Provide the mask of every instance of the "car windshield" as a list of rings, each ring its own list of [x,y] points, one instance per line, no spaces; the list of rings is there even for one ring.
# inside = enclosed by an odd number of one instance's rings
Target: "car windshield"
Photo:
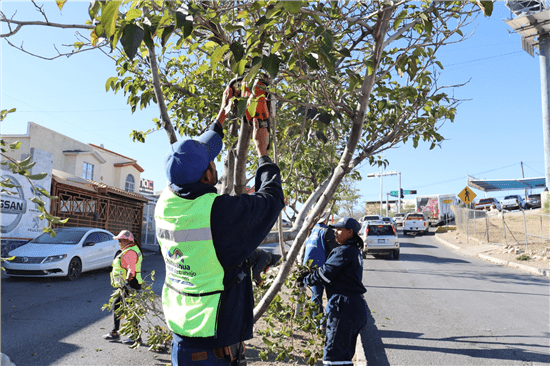
[[[31,243],[40,244],[55,244],[74,245],[78,243],[86,233],[85,231],[77,231],[59,230],[61,231],[53,230],[57,233],[55,237],[51,237],[49,233],[45,233],[37,237],[31,241]]]
[[[425,217],[421,214],[411,214],[407,216],[407,220],[411,220],[422,219]]]
[[[489,199],[482,199],[478,202],[481,203],[489,203],[493,202],[493,200],[488,198]]]
[[[394,235],[393,228],[389,225],[369,225],[369,229],[368,234],[371,235],[381,236],[384,235]]]
[[[510,199],[517,199],[517,196],[511,195],[513,196],[507,196],[504,198],[505,200]]]
[[[538,199],[542,196],[539,194],[532,194],[534,195],[529,195],[528,198],[533,199]]]

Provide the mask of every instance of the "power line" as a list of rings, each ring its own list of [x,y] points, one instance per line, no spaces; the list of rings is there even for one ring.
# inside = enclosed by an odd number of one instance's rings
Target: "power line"
[[[464,64],[481,61],[495,58],[505,56],[514,54],[521,53],[524,51],[522,50],[518,51],[503,54],[484,58],[466,61],[453,64],[445,65],[445,67],[447,67]]]

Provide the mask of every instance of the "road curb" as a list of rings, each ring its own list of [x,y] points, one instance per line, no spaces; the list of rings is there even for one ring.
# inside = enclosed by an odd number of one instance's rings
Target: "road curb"
[[[508,261],[486,255],[485,254],[477,253],[464,249],[456,245],[452,244],[441,238],[437,235],[435,235],[436,239],[442,244],[466,255],[475,257],[479,257],[480,259],[494,263],[498,265],[505,266],[518,269],[529,273],[534,274],[550,277],[550,269],[542,269],[526,265]]]

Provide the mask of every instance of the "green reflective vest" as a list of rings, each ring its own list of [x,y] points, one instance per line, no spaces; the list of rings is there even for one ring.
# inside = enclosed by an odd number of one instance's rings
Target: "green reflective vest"
[[[136,245],[132,245],[123,250],[120,254],[116,256],[112,263],[111,280],[111,285],[114,287],[122,287],[126,283],[127,275],[127,268],[122,267],[121,260],[124,254],[131,250],[135,252],[138,256],[138,260],[135,267],[136,273],[135,277],[139,284],[142,284],[143,282],[141,275],[142,253]]]
[[[157,232],[157,236],[166,265],[166,274],[162,300],[165,317],[170,328],[173,332],[183,336],[192,337],[215,337],[217,328],[222,296],[224,289],[224,270],[218,259],[213,243],[210,225],[210,218],[213,201],[218,195],[214,193],[206,194],[193,200],[182,199],[166,188],[157,203],[155,213]]]

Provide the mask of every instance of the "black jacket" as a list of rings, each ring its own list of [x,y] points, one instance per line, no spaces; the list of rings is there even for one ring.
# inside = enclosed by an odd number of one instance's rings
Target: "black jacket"
[[[226,280],[231,280],[243,271],[239,265],[245,262],[267,235],[275,223],[281,210],[284,206],[284,197],[281,184],[280,170],[267,155],[259,158],[259,165],[255,179],[255,192],[251,194],[244,194],[236,196],[222,195],[216,197],[213,203],[211,214],[211,227],[213,242],[218,258],[226,273]],[[227,290],[225,301],[222,305],[216,338],[199,338],[181,337],[183,347],[192,348],[216,348],[226,346],[252,338],[253,330],[253,293],[249,269],[247,276],[242,282],[234,284]],[[217,192],[215,187],[200,182],[181,187],[170,184],[169,188],[180,197],[187,199],[195,199],[207,193]],[[215,122],[209,127],[223,136],[222,128]]]
[[[345,243],[333,249],[324,265],[314,271],[304,278],[304,284],[309,285],[321,284],[325,286],[328,298],[335,294],[347,295],[362,294],[367,291],[362,283],[363,263],[361,254],[354,237]]]

